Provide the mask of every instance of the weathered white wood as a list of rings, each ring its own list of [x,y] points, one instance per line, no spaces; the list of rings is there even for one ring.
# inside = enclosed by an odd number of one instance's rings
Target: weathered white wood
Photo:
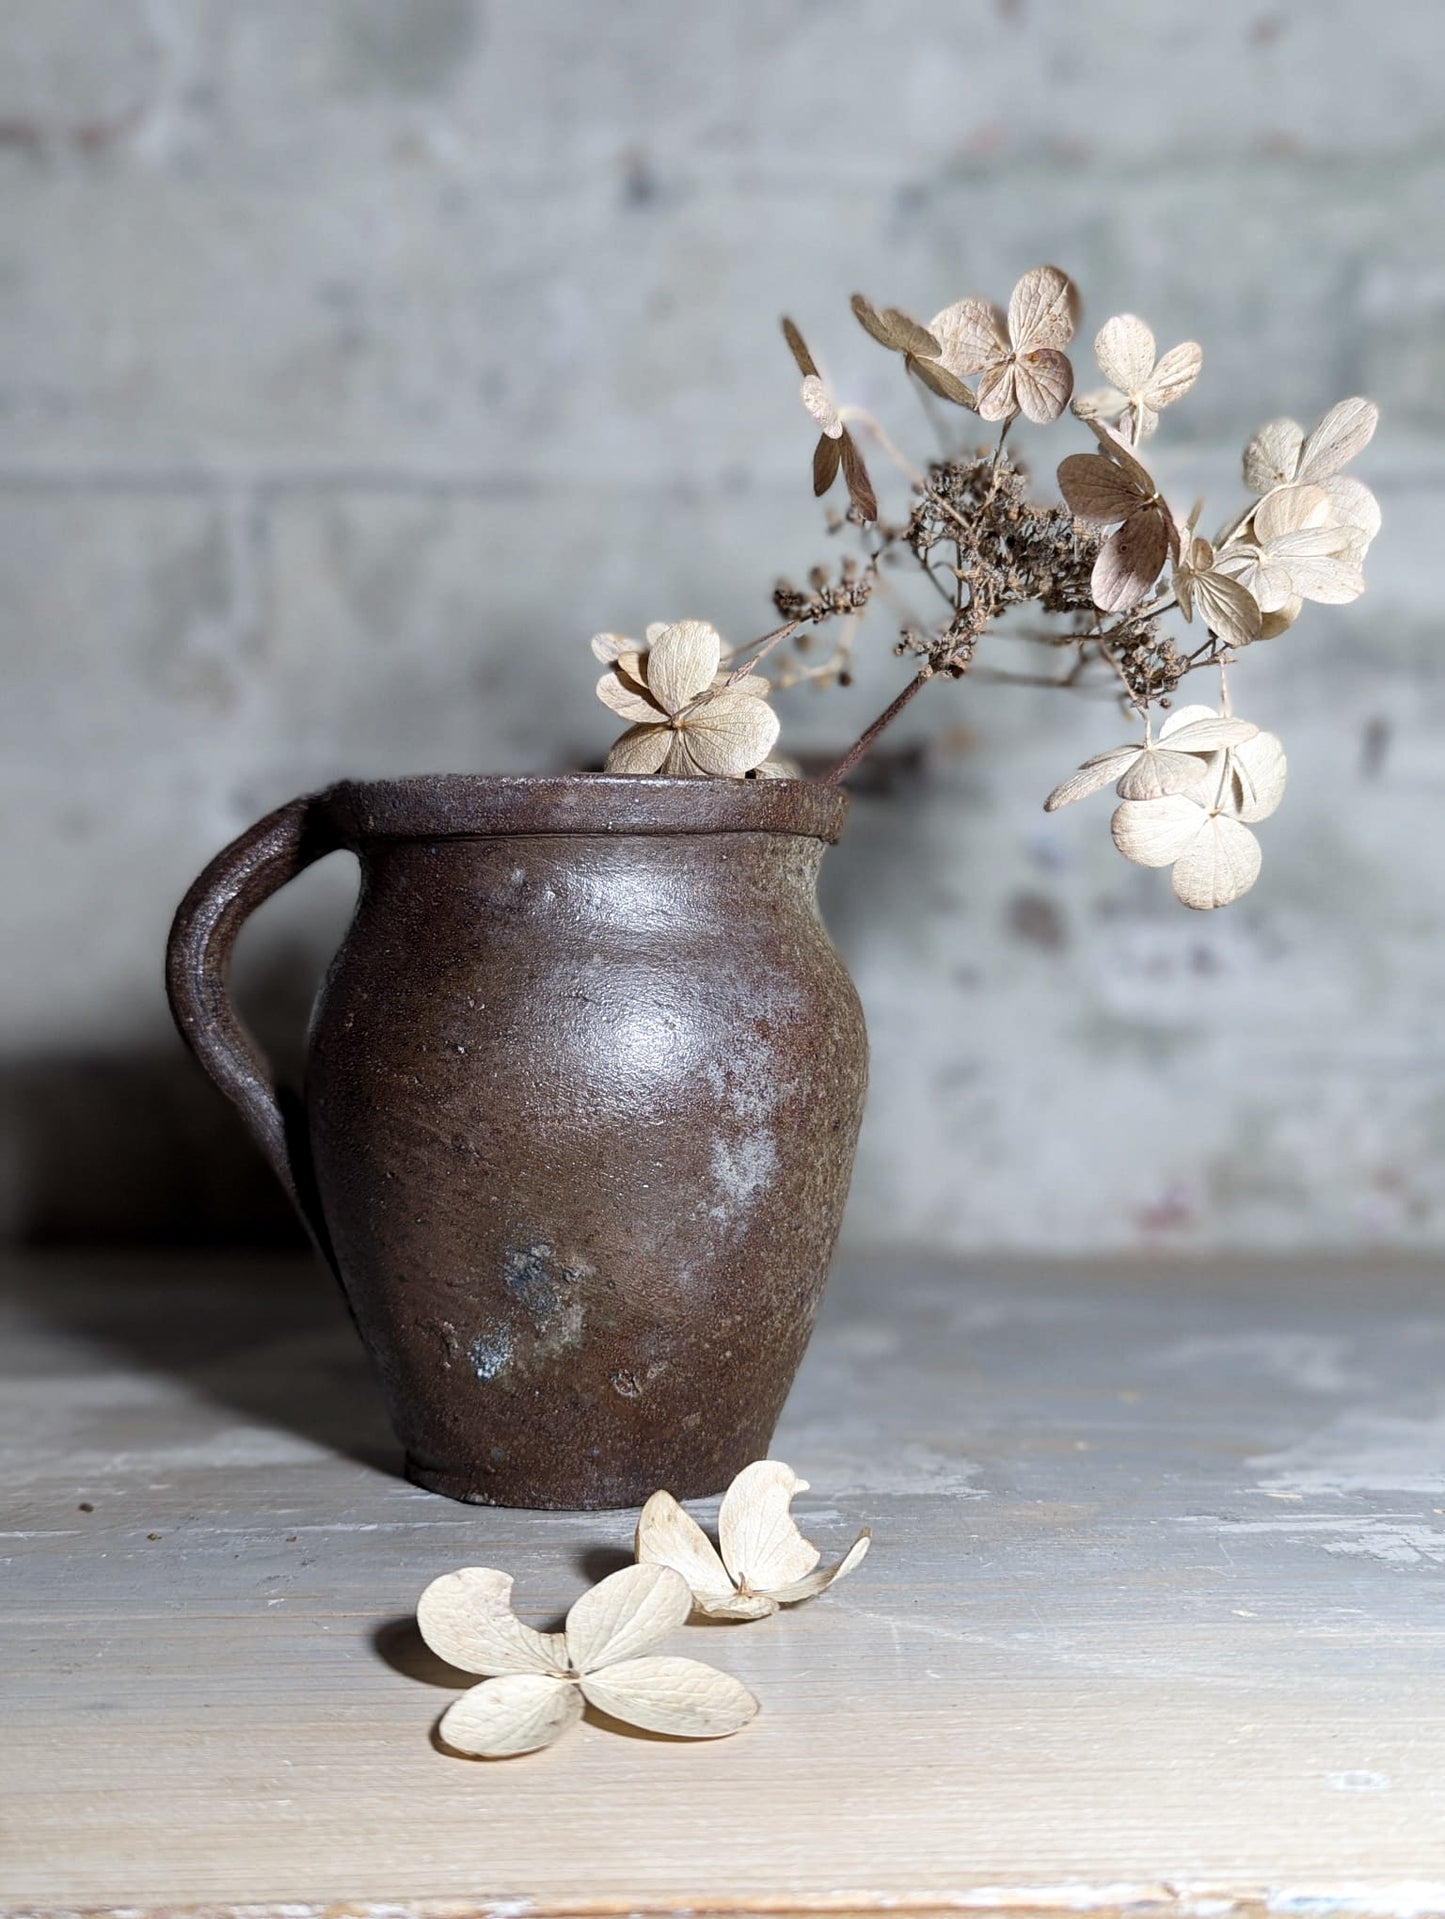
[[[1225,1906],[1445,1912],[1445,1305],[1434,1269],[1314,1265],[952,1268],[880,1256],[841,1271],[776,1449],[813,1483],[798,1518],[829,1559],[871,1524],[873,1553],[836,1591],[753,1626],[689,1626],[668,1646],[732,1671],[762,1699],[762,1717],[732,1740],[683,1746],[585,1723],[547,1753],[491,1765],[444,1756],[428,1735],[456,1690],[407,1622],[429,1579],[466,1562],[512,1570],[523,1616],[551,1626],[586,1583],[621,1561],[635,1515],[528,1515],[461,1508],[406,1486],[340,1304],[312,1269],[178,1259],[32,1261],[10,1269],[0,1408],[0,1543],[4,1636],[0,1899],[3,1911],[340,1903],[344,1913],[442,1900],[463,1912],[1121,1907],[1201,1914]]]

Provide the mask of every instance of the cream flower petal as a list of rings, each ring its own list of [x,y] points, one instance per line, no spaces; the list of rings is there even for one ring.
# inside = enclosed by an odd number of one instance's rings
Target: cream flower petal
[[[1187,793],[1202,783],[1208,772],[1208,762],[1187,750],[1175,750],[1152,743],[1143,749],[1118,781],[1116,790],[1120,798],[1129,801],[1151,800],[1174,794]]]
[[[593,1706],[627,1723],[654,1732],[685,1738],[715,1738],[733,1734],[756,1715],[759,1703],[740,1681],[700,1662],[683,1657],[643,1657],[610,1665],[605,1672],[589,1672],[580,1681],[580,1690]]]
[[[1096,756],[1085,762],[1081,768],[1055,788],[1044,801],[1044,810],[1051,812],[1074,803],[1115,782],[1137,757],[1141,749],[1136,742]]]
[[[1362,561],[1381,526],[1381,511],[1376,497],[1368,487],[1353,477],[1340,475],[1326,481],[1323,488],[1330,502],[1331,515],[1336,524],[1349,529],[1353,536],[1342,550],[1343,554],[1357,562]]]
[[[1012,418],[1018,410],[1015,382],[1016,363],[1010,358],[985,369],[977,388],[977,403],[979,415],[982,419],[993,422]]]
[[[654,725],[635,725],[617,740],[609,751],[605,764],[606,773],[646,776],[657,774],[663,767],[677,737],[668,726]]]
[[[567,1653],[562,1635],[540,1633],[519,1620],[511,1608],[512,1576],[489,1568],[467,1567],[435,1579],[422,1593],[417,1606],[417,1625],[426,1644],[445,1661],[467,1672],[490,1675],[555,1672],[567,1668]]]
[[[644,1653],[685,1622],[691,1610],[691,1596],[686,1581],[672,1569],[656,1565],[633,1565],[610,1575],[579,1598],[567,1615],[565,1634],[571,1666],[581,1674]]]
[[[1275,488],[1262,500],[1254,511],[1253,522],[1254,537],[1262,544],[1267,545],[1284,535],[1309,528],[1324,532],[1331,530],[1330,499],[1323,487],[1310,484],[1289,484]]]
[[[668,1566],[686,1580],[695,1601],[703,1599],[732,1600],[736,1590],[716,1549],[696,1521],[689,1516],[669,1492],[659,1490],[650,1497],[642,1509],[635,1534],[635,1556],[638,1563]]]
[[[1186,727],[1202,720],[1217,720],[1221,717],[1215,708],[1203,703],[1196,702],[1172,709],[1161,725],[1159,735],[1161,739],[1171,739]]]
[[[1296,478],[1304,437],[1303,429],[1293,420],[1282,418],[1268,423],[1257,431],[1245,448],[1243,459],[1244,484],[1253,492],[1263,494]]]
[[[1116,809],[1111,822],[1111,833],[1117,848],[1128,860],[1145,867],[1159,867],[1173,864],[1189,847],[1207,818],[1207,812],[1196,801],[1181,794],[1149,800],[1123,803]]]
[[[1011,295],[1008,314],[1009,335],[1014,349],[1021,355],[1044,349],[1058,349],[1067,345],[1074,334],[1077,292],[1070,278],[1055,266],[1044,265],[1031,269],[1020,278]]]
[[[1005,318],[997,307],[982,299],[968,298],[956,302],[939,313],[929,324],[928,330],[939,343],[943,363],[958,374],[979,373],[1010,353],[1010,345]]]
[[[437,1730],[446,1744],[457,1751],[480,1758],[504,1758],[548,1747],[583,1715],[584,1702],[577,1684],[569,1680],[535,1674],[515,1674],[488,1680],[464,1693],[443,1715]]]
[[[654,622],[647,625],[645,629],[645,637],[646,643],[649,649],[668,628],[668,622]]]
[[[800,396],[804,406],[817,423],[822,433],[830,439],[838,439],[844,430],[836,404],[824,381],[817,375],[808,375],[801,381]]]
[[[819,1550],[804,1539],[789,1509],[794,1494],[808,1487],[783,1461],[764,1460],[752,1463],[735,1478],[721,1502],[718,1519],[719,1541],[723,1562],[736,1584],[755,1592],[771,1592],[812,1572],[822,1556]]]
[[[690,756],[703,773],[714,776],[742,776],[767,758],[780,733],[780,719],[764,699],[735,688],[715,695],[687,716],[683,736]]]
[[[450,1748],[474,1757],[495,1759],[519,1755],[549,1746],[581,1718],[584,1707],[583,1697],[574,1681],[534,1674],[516,1674],[487,1680],[462,1695],[442,1716],[437,1731]]]
[[[1336,474],[1368,444],[1375,431],[1378,420],[1378,407],[1363,397],[1353,397],[1340,402],[1328,410],[1303,441],[1294,478],[1306,483],[1323,481]]]
[[[1192,577],[1189,588],[1193,604],[1207,628],[1227,645],[1240,646],[1252,643],[1261,634],[1261,611],[1251,593],[1239,581],[1211,568]]]
[[[649,694],[670,714],[678,715],[710,686],[719,666],[722,639],[712,625],[698,621],[682,621],[668,627],[653,641],[647,662],[647,682]]]
[[[1095,336],[1094,347],[1096,360],[1105,378],[1127,398],[1144,389],[1154,371],[1156,356],[1156,341],[1153,332],[1141,318],[1132,314],[1121,314],[1109,319]]]
[[[1196,342],[1182,342],[1170,349],[1160,358],[1143,389],[1143,399],[1150,408],[1161,409],[1172,404],[1190,390],[1197,380],[1202,369],[1202,347]]]
[[[1208,910],[1230,904],[1253,886],[1262,866],[1259,842],[1247,827],[1224,815],[1212,815],[1204,819],[1189,846],[1180,855],[1173,870],[1173,890],[1183,905],[1199,910]]]
[[[612,633],[600,633],[593,636],[590,642],[591,651],[598,660],[610,664],[626,653],[638,651],[637,643],[626,636]]]
[[[663,709],[635,684],[614,669],[603,674],[596,683],[596,693],[599,700],[617,715],[631,724],[659,724],[665,717]]]
[[[681,731],[671,732],[669,749],[661,768],[662,774],[667,777],[703,777],[703,770],[695,762],[688,748],[686,734]]]
[[[816,1595],[851,1572],[864,1558],[871,1542],[871,1533],[865,1529],[841,1561],[831,1568],[818,1570],[775,1590],[771,1596],[778,1605],[791,1605]]]
[[[1018,402],[1025,416],[1035,424],[1049,424],[1059,418],[1067,404],[1073,388],[1073,369],[1068,359],[1062,352],[1049,348],[1039,348],[1017,355],[1013,367],[1015,388]]]
[[[1259,728],[1253,723],[1231,716],[1221,717],[1209,707],[1180,708],[1170,715],[1160,730],[1160,740],[1176,751],[1192,754],[1211,753],[1221,748],[1238,746],[1259,736]]]
[[[729,1597],[695,1598],[696,1611],[709,1619],[736,1622],[753,1621],[770,1616],[779,1610],[779,1601],[771,1594],[732,1592]]]
[[[1230,776],[1221,809],[1244,822],[1258,822],[1274,814],[1283,799],[1287,780],[1287,761],[1281,741],[1274,733],[1260,732],[1252,739],[1232,749],[1230,753]]]

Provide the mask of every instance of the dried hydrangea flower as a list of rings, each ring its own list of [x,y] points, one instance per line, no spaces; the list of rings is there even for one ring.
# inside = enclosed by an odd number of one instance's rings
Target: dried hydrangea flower
[[[697,1612],[714,1619],[755,1620],[819,1593],[858,1565],[868,1549],[870,1534],[865,1530],[837,1566],[818,1572],[819,1550],[803,1537],[789,1509],[793,1496],[808,1486],[783,1462],[768,1460],[751,1463],[735,1478],[721,1502],[718,1515],[719,1551],[669,1492],[658,1491],[644,1505],[635,1536],[638,1563],[668,1566],[687,1581]]]
[[[1213,543],[1195,533],[1198,507],[1182,531],[1180,551],[1172,576],[1172,588],[1185,621],[1192,622],[1196,612],[1207,629],[1227,646],[1242,647],[1262,636],[1262,610],[1251,592],[1237,579],[1220,567]]]
[[[442,1739],[457,1751],[485,1759],[513,1756],[548,1746],[582,1716],[585,1702],[630,1725],[682,1738],[717,1738],[736,1732],[758,1712],[757,1700],[737,1679],[690,1658],[650,1656],[650,1649],[685,1622],[693,1606],[685,1579],[665,1567],[635,1565],[608,1576],[573,1604],[561,1633],[541,1633],[523,1623],[511,1609],[512,1577],[489,1568],[464,1568],[433,1581],[422,1594],[417,1609],[418,1626],[427,1645],[450,1665],[487,1677],[460,1697],[441,1718]]]
[[[1302,600],[1337,605],[1351,602],[1363,592],[1365,584],[1357,557],[1360,530],[1339,524],[1334,502],[1325,487],[1311,484],[1291,484],[1277,489],[1258,502],[1244,530],[1230,538],[1217,552],[1216,565],[1246,588],[1264,614],[1297,613]]]
[[[1134,863],[1150,867],[1173,866],[1173,890],[1183,905],[1206,911],[1235,901],[1253,886],[1261,868],[1261,846],[1247,825],[1272,815],[1283,797],[1288,767],[1280,740],[1271,733],[1256,731],[1251,738],[1218,754],[1205,782],[1187,792],[1120,804],[1111,821],[1111,834],[1120,852]],[[1187,725],[1215,715],[1208,707],[1182,708],[1178,717],[1190,716]]]
[[[1099,453],[1069,455],[1056,471],[1060,491],[1071,512],[1086,522],[1116,528],[1101,545],[1092,573],[1091,588],[1096,606],[1105,611],[1123,611],[1140,603],[1152,589],[1169,557],[1179,552],[1179,529],[1152,476],[1124,445],[1097,423],[1090,423],[1102,449]]]
[[[1100,370],[1111,384],[1108,389],[1075,398],[1074,409],[1082,418],[1102,418],[1116,425],[1123,438],[1135,446],[1157,430],[1159,412],[1190,391],[1202,368],[1202,349],[1197,342],[1182,342],[1157,359],[1155,335],[1137,315],[1125,314],[1111,317],[1095,336],[1094,351]]]
[[[1243,478],[1250,490],[1261,495],[1292,483],[1325,484],[1335,477],[1372,439],[1379,418],[1375,404],[1359,396],[1338,403],[1325,413],[1307,435],[1295,420],[1280,418],[1258,429],[1246,446],[1243,457]]]
[[[1060,417],[1073,392],[1073,369],[1062,350],[1073,337],[1078,311],[1077,289],[1058,267],[1040,265],[1023,275],[1012,292],[1007,317],[996,305],[978,298],[961,299],[935,316],[927,329],[941,344],[943,366],[959,375],[980,373],[976,410],[987,421],[1010,421],[1020,410],[1035,424],[1048,424]]]
[[[592,650],[618,643],[609,668],[597,682],[597,696],[631,726],[611,749],[605,765],[608,773],[740,777],[766,760],[779,734],[779,719],[767,702],[769,683],[752,673],[732,684],[720,680],[721,640],[715,629],[704,622],[686,621],[648,630],[651,643],[644,649],[628,649],[617,635],[596,636]]]
[[[863,295],[854,293],[851,300],[852,310],[864,329],[876,342],[902,355],[906,369],[938,396],[970,409],[976,409],[976,397],[964,381],[943,362],[943,346],[934,334],[898,308],[875,309]]]
[[[854,439],[848,431],[834,396],[819,372],[813,357],[795,323],[785,317],[781,327],[802,377],[800,396],[804,406],[821,431],[813,457],[813,484],[815,496],[821,497],[829,491],[841,469],[852,505],[864,520],[877,520],[877,497]]]
[[[1257,736],[1258,728],[1250,722],[1218,714],[1205,706],[1180,707],[1166,718],[1156,740],[1147,728],[1144,743],[1128,743],[1092,757],[1047,796],[1045,810],[1056,811],[1114,783],[1119,798],[1134,801],[1192,791],[1208,777],[1215,756],[1222,749],[1241,745]]]

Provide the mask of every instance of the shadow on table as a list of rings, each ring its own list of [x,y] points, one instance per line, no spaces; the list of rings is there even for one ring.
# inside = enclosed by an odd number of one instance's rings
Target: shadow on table
[[[179,1252],[104,1254],[56,1251],[28,1256],[5,1276],[11,1311],[50,1333],[86,1345],[97,1358],[113,1357],[115,1370],[164,1375],[248,1424],[281,1429],[372,1468],[400,1475],[403,1456],[389,1426],[375,1379],[335,1281],[315,1257],[235,1257]]]

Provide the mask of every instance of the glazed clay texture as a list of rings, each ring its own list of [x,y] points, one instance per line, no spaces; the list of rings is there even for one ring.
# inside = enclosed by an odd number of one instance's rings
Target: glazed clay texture
[[[743,1465],[764,1454],[813,1322],[846,1197],[866,1078],[866,1041],[857,997],[816,912],[816,869],[847,805],[836,791],[802,782],[573,778],[441,779],[342,785],[275,814],[212,865],[182,909],[173,945],[172,992],[181,1029],[251,1120],[336,1268],[376,1365],[413,1480],[464,1501],[578,1509],[637,1504],[661,1485],[683,1498],[718,1492]],[[246,911],[306,860],[339,843],[361,857],[358,913],[317,1005],[308,1064],[304,1123],[286,1123],[224,997],[224,951]]]

